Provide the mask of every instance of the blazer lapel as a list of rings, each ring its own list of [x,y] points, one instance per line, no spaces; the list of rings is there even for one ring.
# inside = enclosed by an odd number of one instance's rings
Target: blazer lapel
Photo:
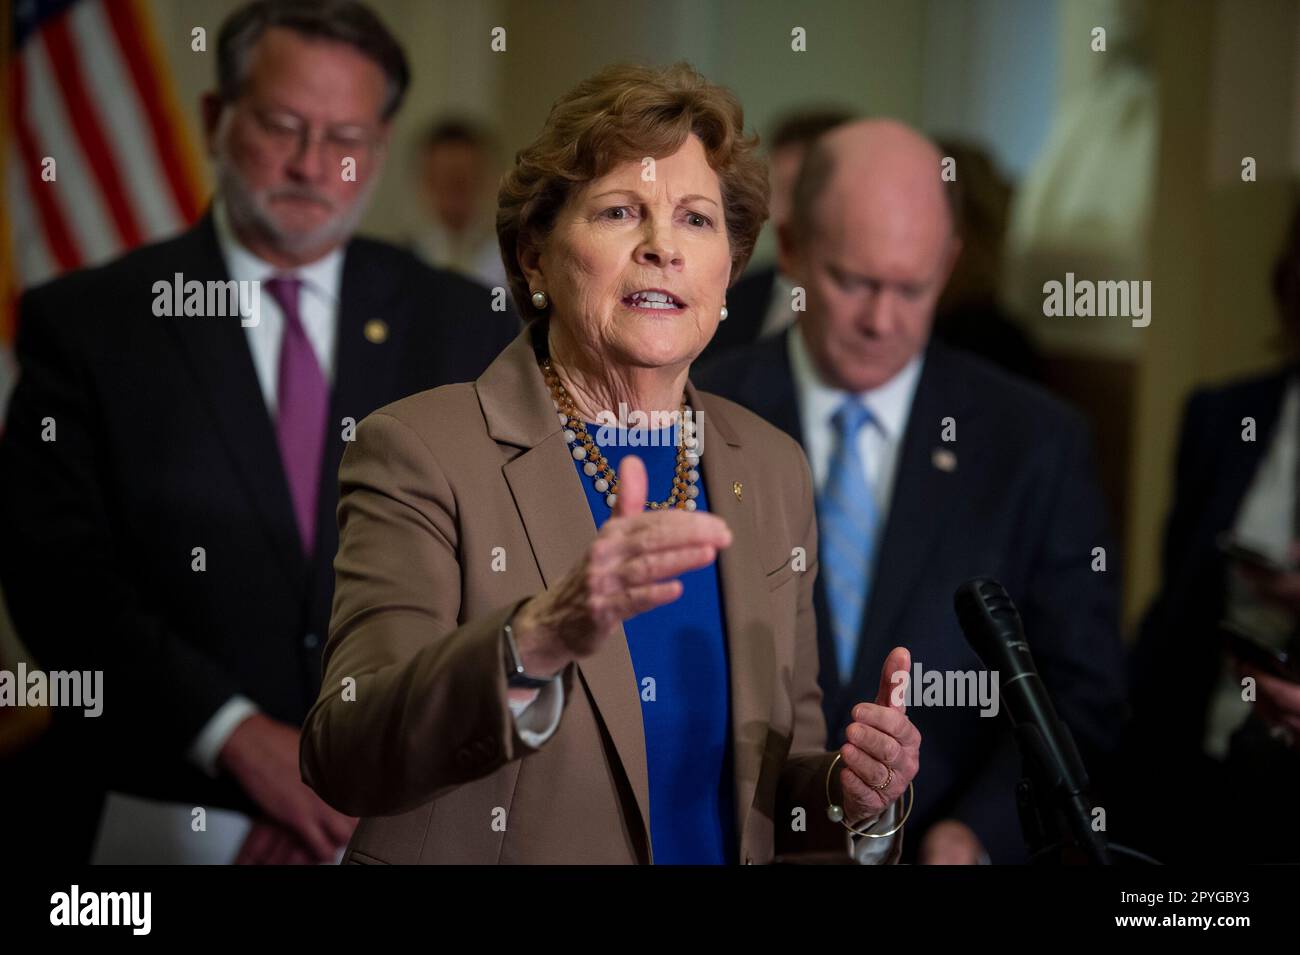
[[[244,328],[236,317],[174,317],[166,321],[193,372],[223,440],[293,588],[302,587],[306,568],[289,492],[272,423],[256,375]],[[190,232],[190,251],[178,265],[184,281],[229,281],[209,211]]]
[[[498,442],[526,449],[502,467],[546,587],[556,584],[581,558],[586,546],[596,537],[596,527],[553,408],[552,401],[535,361],[531,325],[510,345],[476,383],[490,435]],[[640,697],[625,633],[621,627],[592,655],[580,661],[577,668],[612,741],[636,801],[644,831],[645,844],[650,847],[649,784]]]
[[[753,807],[766,751],[774,689],[775,651],[769,605],[764,589],[766,570],[758,559],[759,540],[753,504],[745,500],[742,487],[756,485],[764,476],[749,469],[741,450],[741,444],[719,407],[687,384],[687,398],[698,413],[703,437],[700,469],[711,512],[725,520],[733,535],[732,544],[718,555],[717,570],[723,598],[724,623],[729,657],[735,806],[739,862],[748,850],[746,824]]]

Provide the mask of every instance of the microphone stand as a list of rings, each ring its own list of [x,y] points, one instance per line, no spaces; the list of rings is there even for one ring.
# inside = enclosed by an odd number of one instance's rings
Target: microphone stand
[[[1116,856],[1148,865],[1163,865],[1159,861],[1142,852],[1108,840],[1104,833],[1093,828],[1093,806],[1087,794],[1088,776],[1068,728],[1061,724],[1065,747],[1060,759],[1053,759],[1037,725],[1025,722],[1014,723],[1018,747],[1022,756],[1022,776],[1016,788],[1017,811],[1032,865],[1112,865]]]
[[[1017,808],[1031,863],[1064,865],[1111,864],[1108,842],[1104,834],[1093,827],[1092,807],[1084,789],[1087,784],[1086,773],[1071,740],[1065,757],[1076,764],[1070,771],[1048,755],[1048,749],[1037,726],[1027,722],[1018,722],[1015,727],[1017,741],[1022,757],[1022,777],[1016,789]],[[1074,779],[1080,783],[1077,788],[1070,784]]]
[[[1016,606],[1000,583],[990,577],[976,577],[963,583],[954,594],[954,608],[967,640],[986,666],[999,674],[1000,685],[1007,700],[1005,712],[1013,728],[1022,761],[1022,777],[1015,789],[1018,815],[1032,863],[1111,865],[1111,852],[1153,861],[1123,846],[1109,846],[1105,834],[1094,827],[1094,808],[1088,795],[1088,775],[1069,729],[1058,716],[1035,666]]]

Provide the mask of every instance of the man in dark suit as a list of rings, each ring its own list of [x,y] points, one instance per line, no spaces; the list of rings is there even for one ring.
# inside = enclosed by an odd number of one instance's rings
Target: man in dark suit
[[[1254,637],[1283,648],[1300,617],[1300,573],[1267,571],[1267,561],[1294,566],[1292,513],[1297,493],[1294,466],[1281,475],[1276,462],[1296,460],[1300,399],[1295,367],[1283,372],[1194,393],[1187,404],[1177,458],[1176,492],[1165,535],[1163,586],[1146,617],[1132,655],[1134,718],[1126,733],[1123,777],[1131,782],[1125,803],[1143,840],[1141,847],[1166,862],[1218,860],[1292,863],[1300,861],[1300,829],[1296,812],[1300,781],[1300,685],[1230,655],[1220,623],[1225,617]],[[1203,809],[1181,796],[1188,787],[1240,791],[1250,807],[1224,839],[1188,841],[1187,834],[1205,826]],[[1225,539],[1234,539],[1263,560],[1234,560],[1223,551]],[[1248,676],[1256,683],[1253,700],[1241,683]],[[1270,547],[1273,532],[1285,538]]]
[[[205,125],[219,185],[213,206],[194,229],[31,291],[22,300],[17,348],[21,369],[0,451],[0,575],[19,633],[46,670],[103,670],[105,702],[99,720],[59,712],[57,730],[16,768],[23,826],[45,850],[61,836],[67,857],[84,857],[105,789],[183,807],[236,810],[253,821],[226,852],[190,818],[126,800],[132,815],[105,814],[98,855],[105,859],[217,859],[257,862],[322,861],[337,854],[356,822],[332,810],[300,781],[298,730],[320,687],[320,656],[332,602],[339,462],[357,420],[397,398],[444,383],[474,379],[515,335],[518,323],[477,284],[425,267],[403,250],[351,236],[379,174],[392,118],[408,82],[401,46],[367,8],[351,1],[252,3],[227,19],[218,42],[219,91],[204,98]],[[168,842],[197,851],[165,852]]]
[[[787,333],[724,354],[692,376],[697,386],[736,400],[796,437],[807,451],[818,490],[820,569],[815,596],[827,725],[843,725],[846,708],[866,690],[886,651],[897,643],[912,647],[914,664],[910,714],[928,747],[917,781],[911,852],[922,862],[1020,861],[1026,857],[1014,797],[1020,762],[1006,720],[991,707],[922,694],[926,671],[959,675],[984,669],[959,630],[952,608],[953,591],[972,575],[996,576],[1016,600],[1042,676],[1086,756],[1112,749],[1124,710],[1115,559],[1085,425],[1078,415],[1035,387],[929,340],[934,307],[960,248],[935,148],[913,131],[894,122],[864,121],[829,132],[814,146],[799,177],[791,223],[780,231],[781,267],[807,295],[807,310]]]
[[[1281,371],[1195,392],[1187,402],[1177,454],[1174,499],[1165,536],[1162,586],[1145,619],[1133,655],[1134,718],[1125,737],[1124,778],[1133,784],[1125,789],[1146,848],[1167,863],[1219,857],[1235,862],[1300,862],[1300,677],[1271,671],[1234,650],[1219,623],[1224,620],[1250,638],[1300,658],[1300,477],[1300,366],[1293,359]],[[1298,208],[1272,278],[1286,338],[1293,349],[1300,343],[1300,212]],[[1241,792],[1249,808],[1222,839],[1187,839],[1206,825],[1202,807],[1183,797],[1188,787]]]

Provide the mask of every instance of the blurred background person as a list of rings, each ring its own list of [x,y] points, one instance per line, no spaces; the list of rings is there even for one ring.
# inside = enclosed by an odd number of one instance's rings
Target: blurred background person
[[[462,278],[433,270],[391,245],[352,237],[383,166],[392,121],[410,79],[403,49],[369,7],[349,0],[266,0],[239,8],[224,24],[216,45],[217,88],[201,102],[218,187],[211,207],[193,228],[96,269],[75,272],[28,292],[22,300],[17,351],[21,372],[0,446],[0,574],[19,635],[48,669],[104,671],[105,704],[97,720],[58,712],[56,731],[20,758],[5,792],[41,854],[85,859],[106,789],[112,791],[96,840],[98,861],[306,862],[333,858],[355,825],[304,786],[298,771],[298,728],[320,685],[320,654],[332,599],[338,466],[356,420],[403,394],[476,376],[516,331],[511,314],[492,311],[487,292]],[[240,300],[241,313],[212,312],[210,283],[261,283],[258,302]],[[173,281],[200,282],[200,313],[172,314]],[[206,829],[195,828],[194,807],[206,810]]]
[[[1094,547],[1110,545],[1104,504],[1096,480],[1088,429],[1078,414],[1041,390],[931,339],[935,307],[961,250],[951,202],[939,174],[941,153],[923,136],[895,121],[861,121],[840,126],[817,140],[799,172],[790,219],[779,231],[782,272],[808,291],[807,310],[787,332],[722,354],[697,374],[700,385],[748,407],[801,442],[808,454],[817,490],[821,552],[816,594],[823,700],[828,727],[842,726],[844,713],[874,680],[871,661],[896,642],[906,644],[923,670],[951,672],[985,669],[959,629],[951,607],[955,588],[973,575],[992,575],[1004,584],[1020,609],[1037,664],[1061,714],[1087,758],[1111,753],[1125,709],[1116,577],[1093,571]],[[1014,794],[1021,762],[1006,720],[981,718],[978,708],[948,705],[909,710],[927,745],[917,796],[918,830],[909,855],[924,863],[1017,862],[1026,859]]]
[[[1174,502],[1165,531],[1164,583],[1145,620],[1133,654],[1135,715],[1128,742],[1127,795],[1185,791],[1185,787],[1208,787],[1241,793],[1244,810],[1222,838],[1188,840],[1206,822],[1192,800],[1136,799],[1134,829],[1147,834],[1152,850],[1165,861],[1221,860],[1300,863],[1300,624],[1300,351],[1300,203],[1273,271],[1273,288],[1287,360],[1271,373],[1196,391],[1187,401],[1176,466]]]
[[[786,329],[796,317],[791,305],[791,284],[779,271],[778,264],[774,262],[751,269],[728,292],[728,317],[700,357],[703,362],[731,346],[745,344]],[[771,179],[771,221],[775,229],[788,220],[795,180],[808,147],[822,134],[854,118],[852,111],[836,108],[804,108],[790,113],[776,123],[769,140],[767,152]]]
[[[817,532],[806,460],[796,444],[746,410],[690,386],[690,367],[724,315],[727,287],[745,265],[767,212],[768,182],[735,96],[683,63],[666,68],[611,65],[562,96],[501,186],[498,239],[527,328],[475,383],[415,395],[366,418],[342,466],[337,592],[321,696],[308,716],[302,743],[303,777],[338,810],[364,816],[348,849],[353,861],[451,863],[764,864],[781,855],[823,854],[832,862],[894,862],[906,813],[899,803],[918,767],[920,737],[891,693],[909,654],[898,646],[873,661],[878,677],[845,716],[841,751],[826,752],[811,601],[816,558],[797,568],[793,548],[815,553]],[[355,700],[340,697],[339,680],[356,679]],[[501,805],[509,805],[509,824],[490,824]]]
[[[1011,373],[1041,383],[1045,372],[1039,349],[1003,301],[1000,289],[1003,270],[1003,254],[1012,190],[990,153],[976,144],[950,139],[936,143],[944,158],[952,158],[955,177],[948,185],[950,198],[954,201],[956,226],[961,238],[961,251],[937,305],[933,334],[947,345],[978,356]]]
[[[495,193],[501,170],[497,144],[485,126],[465,118],[447,117],[436,120],[421,141],[416,165],[422,217],[411,244],[416,254],[429,265],[457,272],[489,288],[506,288],[506,274],[497,242],[495,223]]]

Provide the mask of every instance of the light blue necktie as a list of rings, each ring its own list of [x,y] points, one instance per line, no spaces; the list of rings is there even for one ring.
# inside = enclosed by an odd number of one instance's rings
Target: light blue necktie
[[[860,631],[869,593],[878,514],[858,445],[858,436],[862,427],[873,420],[871,412],[854,397],[849,397],[837,410],[831,420],[837,441],[830,457],[829,469],[817,502],[820,542],[820,571],[824,580],[834,642],[840,683],[846,684],[852,675]]]

